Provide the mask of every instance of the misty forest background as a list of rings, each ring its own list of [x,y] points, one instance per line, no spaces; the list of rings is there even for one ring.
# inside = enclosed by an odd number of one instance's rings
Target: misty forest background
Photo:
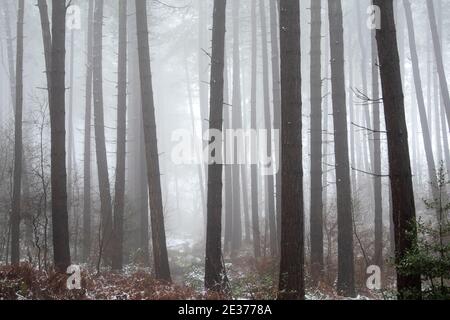
[[[449,231],[450,101],[448,86],[449,35],[448,0],[278,0],[148,0],[52,0],[2,0],[0,10],[0,299],[347,299],[444,299],[449,297],[450,261]],[[207,129],[268,129],[268,147],[280,170],[264,176],[262,166],[246,164],[228,165],[209,163],[202,151],[209,143],[200,139]],[[172,134],[183,128],[195,145],[188,157],[194,164],[175,164],[172,152],[179,142]],[[66,269],[72,264],[82,266],[82,289],[66,289]]]

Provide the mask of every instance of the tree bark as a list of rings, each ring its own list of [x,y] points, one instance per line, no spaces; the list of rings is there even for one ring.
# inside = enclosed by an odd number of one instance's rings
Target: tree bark
[[[273,102],[273,128],[279,132],[281,129],[281,98],[280,75],[279,37],[278,18],[277,6],[279,1],[269,1],[270,15],[271,53],[272,51],[272,80]],[[278,164],[278,171],[275,176],[275,196],[276,202],[275,206],[276,210],[277,240],[277,244],[279,248],[280,242],[281,216],[281,171],[279,163]],[[282,145],[279,138],[278,146]],[[278,153],[278,163],[280,160],[280,156]]]
[[[93,40],[93,87],[94,109],[94,123],[97,166],[100,196],[101,216],[101,247],[103,254],[102,260],[108,265],[111,265],[112,249],[113,224],[112,217],[112,203],[110,189],[110,182],[109,178],[105,137],[104,107],[103,98],[103,57],[102,53],[103,45],[103,22],[104,0],[95,0]]]
[[[437,66],[437,70],[439,78],[441,93],[446,114],[447,118],[447,122],[450,129],[450,97],[448,85],[445,73],[445,69],[442,54],[442,49],[441,42],[439,38],[439,34],[436,20],[436,16],[433,1],[431,0],[426,1],[428,12],[428,14],[431,31],[434,49],[435,58]]]
[[[383,262],[383,210],[382,199],[381,154],[381,144],[380,121],[380,103],[379,77],[378,54],[375,35],[375,31],[372,31],[371,42],[371,80],[372,84],[373,114],[373,130],[374,160],[373,158],[374,178],[374,238],[374,263],[382,268]]]
[[[68,130],[67,131],[67,169],[68,191],[68,200],[69,218],[72,213],[75,221],[74,194],[74,184],[75,160],[74,162],[75,153],[73,125],[73,102],[74,80],[74,52],[75,32],[72,28],[70,31],[70,58],[69,63],[70,67],[69,86],[69,101],[67,121]],[[76,242],[73,247],[76,248]],[[75,229],[75,234],[77,231]],[[76,256],[73,257],[76,259]]]
[[[241,94],[240,67],[240,43],[239,30],[240,26],[239,19],[239,7],[240,5],[238,1],[232,1],[233,43],[233,71],[232,94],[232,106],[231,110],[232,114],[232,129],[237,130],[242,128]],[[237,145],[238,144],[234,143],[233,159],[232,170],[232,191],[233,195],[232,200],[233,205],[232,208],[233,212],[232,223],[232,233],[231,246],[232,256],[236,256],[242,245],[242,221],[241,198],[241,166],[237,161],[239,157]]]
[[[281,107],[282,131],[281,162],[282,178],[281,243],[281,254],[278,299],[304,299],[305,294],[303,265],[304,261],[304,219],[303,190],[302,143],[302,131],[301,66],[300,35],[300,10],[298,1],[280,0],[280,50],[281,72]]]
[[[223,204],[225,217],[224,218],[224,251],[226,254],[231,253],[232,246],[233,232],[233,166],[228,164],[224,165],[224,180],[223,184],[224,198],[224,202]],[[228,103],[229,99],[229,91],[228,68],[228,64],[225,57],[224,64],[224,105]],[[228,108],[224,108],[223,115],[224,131],[232,128],[232,119],[231,108],[227,107]],[[224,159],[226,159],[228,150],[224,147]],[[226,135],[224,135],[224,145],[226,146],[228,141]],[[226,53],[226,47],[225,50]]]
[[[407,25],[410,50],[415,88],[416,96],[421,124],[422,132],[428,171],[429,180],[431,183],[431,194],[434,200],[439,198],[437,186],[436,166],[433,151],[431,136],[431,131],[429,125],[428,117],[426,109],[422,86],[422,82],[421,77],[415,37],[415,30],[413,22],[413,17],[411,7],[409,0],[403,0]],[[439,220],[439,210],[437,213],[437,217]]]
[[[93,77],[92,73],[93,63],[93,39],[92,35],[94,0],[89,0],[87,27],[87,53],[86,60],[85,105],[84,139],[84,174],[83,219],[83,235],[82,258],[83,262],[87,262],[89,258],[91,250],[91,131],[92,99],[92,81]]]
[[[67,185],[66,162],[65,139],[66,135],[65,120],[65,51],[66,29],[66,1],[52,0],[52,18],[51,47],[50,70],[50,87],[50,96],[49,100],[51,131],[51,179],[52,201],[52,220],[54,261],[56,270],[64,274],[67,268],[71,263],[69,241],[68,210],[67,205]]]
[[[310,53],[311,59],[310,73],[311,101],[311,169],[310,167],[311,181],[310,222],[311,252],[311,274],[314,282],[317,283],[323,272],[323,211],[322,192],[323,188],[322,183],[322,104],[321,43],[321,28],[322,24],[321,17],[321,11],[322,9],[321,0],[311,0],[311,49]]]
[[[138,48],[140,72],[141,91],[142,101],[142,114],[144,129],[144,135],[149,197],[150,211],[155,274],[156,278],[164,281],[171,282],[171,278],[167,250],[161,187],[158,146],[157,143],[157,135],[153,94],[149,44],[148,39],[147,4],[145,0],[135,0],[138,43]]]
[[[199,98],[201,122],[201,133],[204,134],[208,127],[206,120],[208,116],[208,90],[207,83],[209,78],[207,57],[204,51],[209,48],[207,32],[207,19],[206,15],[207,13],[208,3],[202,0],[198,0],[199,12],[199,51],[198,56],[199,64],[198,62],[199,71],[198,69],[199,79]],[[202,205],[204,221],[203,239],[206,240],[206,222],[207,218],[206,197]],[[201,155],[201,168],[204,179],[206,181],[207,171],[207,167],[204,163],[203,153]],[[203,189],[202,193],[206,193],[206,189],[207,187],[204,180],[201,186]],[[206,143],[202,140],[202,151],[206,147]]]
[[[207,218],[206,246],[205,269],[205,288],[209,290],[222,292],[227,290],[227,280],[222,255],[221,235],[222,191],[222,174],[223,166],[215,162],[208,165]],[[223,121],[224,58],[225,40],[226,0],[214,0],[212,39],[211,71],[210,90],[210,107],[209,126],[210,130],[217,130],[222,131]],[[221,148],[223,144],[216,142],[217,148]],[[214,156],[219,150],[212,150]],[[210,146],[213,142],[212,136],[210,140]]]
[[[9,82],[10,86],[11,102],[13,113],[15,109],[16,97],[16,84],[15,65],[13,36],[12,34],[10,17],[9,4],[8,0],[4,5],[4,11],[5,17],[4,21],[5,23],[7,50],[8,62]]]
[[[396,263],[400,262],[405,253],[413,247],[417,236],[415,226],[415,209],[408,143],[408,136],[405,117],[403,92],[394,17],[393,0],[374,0],[373,4],[379,7],[381,15],[381,29],[376,31],[376,35],[380,68],[388,146],[388,155],[389,161],[395,237]],[[416,298],[420,295],[421,284],[419,275],[405,275],[397,272],[397,287],[399,299]]]
[[[114,202],[114,247],[112,265],[112,270],[121,270],[123,266],[123,237],[125,182],[126,158],[126,141],[127,119],[126,115],[127,109],[127,0],[119,0],[119,41],[118,45],[119,49],[118,62],[118,86],[117,109],[117,132],[116,171],[115,191]]]
[[[360,46],[361,54],[360,68],[362,84],[362,92],[366,94],[368,93],[367,68],[369,57],[368,59],[367,49],[364,36],[362,30],[364,30],[359,22],[356,26],[358,31],[358,41]],[[373,165],[371,165],[374,158],[373,149],[373,143],[366,137],[364,137],[363,144],[363,150],[365,155],[368,153],[368,157],[365,157],[366,170],[368,171],[372,170]],[[363,118],[365,122],[366,127],[368,128],[371,126],[370,109],[368,105],[363,107],[364,109],[363,114]],[[364,20],[361,14],[361,8],[360,1],[356,1],[357,11],[357,21],[364,22]],[[368,152],[367,151],[366,145],[368,145]]]
[[[353,234],[353,228],[352,205],[349,161],[347,119],[345,86],[344,61],[343,25],[342,6],[340,0],[328,0],[329,12],[331,60],[331,71],[334,129],[335,153],[336,179],[338,232],[338,273],[337,288],[339,293],[343,295],[353,297],[355,294],[354,271]]]
[[[267,32],[267,28],[265,2],[264,0],[260,0],[260,15],[261,21],[262,43],[263,76],[264,108],[265,129],[267,130],[267,149],[269,153],[272,153],[272,121],[270,104],[269,73],[268,45]],[[266,214],[266,218],[269,225],[270,249],[271,256],[276,256],[278,253],[278,248],[276,220],[274,198],[275,194],[274,189],[274,173],[266,175],[266,188],[265,192],[266,196],[265,200]]]
[[[24,46],[23,42],[24,36],[24,0],[19,0],[18,5],[17,17],[16,54],[16,62],[15,111],[14,155],[13,191],[11,219],[11,264],[18,264],[20,261],[20,230],[22,191],[22,167],[23,163],[22,159],[23,155],[22,129],[23,107],[23,64]]]
[[[257,124],[257,57],[257,21],[256,14],[257,0],[252,0],[251,5],[251,78],[251,129],[256,130]],[[256,164],[251,164],[251,192],[252,214],[252,223],[253,245],[254,254],[255,258],[259,258],[261,255],[261,245],[260,234],[259,215],[258,192],[258,168]]]

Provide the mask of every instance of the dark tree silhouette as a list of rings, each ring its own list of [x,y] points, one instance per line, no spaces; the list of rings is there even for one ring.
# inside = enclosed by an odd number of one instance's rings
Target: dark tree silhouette
[[[17,45],[16,50],[16,64],[15,107],[15,115],[14,150],[14,162],[13,185],[13,192],[11,218],[11,264],[18,264],[20,261],[20,228],[21,212],[22,190],[22,184],[23,148],[23,134],[22,129],[23,107],[23,64],[24,46],[23,42],[24,36],[24,14],[25,10],[24,5],[24,0],[19,0],[18,4],[17,19],[17,30],[16,41]]]
[[[279,288],[278,299],[304,299],[305,290],[304,285],[304,219],[303,190],[302,145],[302,132],[301,65],[300,36],[300,10],[298,1],[280,0],[280,50],[281,72],[281,111],[282,127],[281,138],[282,142],[281,149],[282,200],[281,213],[281,240],[280,263]]]
[[[86,69],[85,92],[85,111],[84,134],[84,165],[83,170],[84,174],[83,205],[83,224],[82,257],[82,261],[86,262],[88,261],[91,249],[91,141],[92,91],[92,81],[93,77],[92,73],[93,63],[93,20],[94,0],[89,0],[87,26],[87,37],[86,44],[87,48],[86,55]]]
[[[166,242],[163,206],[162,201],[159,159],[154,103],[150,59],[150,52],[148,39],[147,4],[146,0],[135,0],[139,61],[142,104],[142,114],[144,130],[144,136],[147,171],[152,237],[155,274],[157,279],[164,280],[170,282],[171,280]]]
[[[322,24],[321,13],[322,7],[321,0],[311,0],[311,49],[310,53],[311,57],[310,77],[311,89],[311,168],[311,190],[310,213],[311,259],[311,274],[315,283],[321,275],[323,270],[323,223],[322,172],[322,103],[321,44],[322,40],[321,35]]]
[[[51,49],[50,68],[46,71],[50,70],[50,88],[49,100],[51,132],[51,179],[52,201],[52,219],[53,241],[54,261],[56,269],[61,272],[66,272],[67,267],[71,264],[69,241],[68,210],[67,205],[67,184],[66,163],[65,140],[66,135],[65,122],[65,53],[66,27],[66,1],[52,0],[52,16]]]
[[[329,0],[328,5],[330,37],[331,67],[331,75],[333,108],[334,130],[335,159],[337,201],[338,237],[338,273],[337,288],[339,293],[348,296],[355,296],[354,271],[353,236],[353,225],[351,192],[348,139],[345,83],[344,62],[343,20],[341,0]]]
[[[127,98],[127,0],[119,0],[119,41],[118,45],[119,49],[118,62],[118,86],[117,109],[117,141],[116,164],[116,174],[114,204],[114,237],[112,267],[115,270],[121,270],[123,266],[123,234],[124,212],[125,182],[126,146],[126,131],[127,127],[126,120]]]
[[[208,165],[207,218],[206,241],[205,272],[205,289],[222,292],[226,290],[227,282],[222,255],[221,233],[222,227],[222,177],[223,167],[221,163],[214,162]],[[222,131],[223,125],[223,107],[224,101],[223,97],[224,85],[224,69],[226,6],[226,0],[214,0],[213,26],[212,33],[211,71],[210,90],[210,107],[209,126],[210,130],[217,130]],[[215,141],[216,149],[212,151],[211,156],[216,156],[222,146],[220,141]],[[214,142],[212,136],[210,140],[210,145]]]
[[[395,258],[398,263],[408,250],[412,248],[416,240],[415,219],[415,208],[412,179],[404,105],[404,100],[394,16],[393,0],[374,0],[373,4],[380,8],[381,18],[381,27],[376,32],[384,108],[388,145],[388,152],[390,175],[395,237]],[[397,272],[397,286],[399,298],[404,299],[420,296],[421,283],[420,275],[406,275]]]

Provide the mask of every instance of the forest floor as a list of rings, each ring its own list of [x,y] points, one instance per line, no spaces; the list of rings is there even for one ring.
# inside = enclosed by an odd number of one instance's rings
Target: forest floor
[[[107,300],[200,300],[225,298],[212,294],[206,293],[203,286],[204,271],[201,246],[194,245],[192,241],[180,240],[169,242],[168,246],[171,259],[171,270],[174,283],[170,285],[156,281],[152,276],[151,269],[142,267],[138,265],[127,265],[121,273],[114,273],[106,270],[98,273],[84,265],[81,266],[82,290],[68,290],[66,285],[67,275],[38,270],[29,263],[22,263],[20,267],[0,266],[0,300]],[[242,300],[271,300],[276,298],[276,278],[277,280],[276,264],[270,257],[262,258],[257,261],[251,256],[250,248],[232,259],[225,257],[225,264],[231,288],[232,298]],[[333,283],[321,282],[317,287],[311,287],[309,279],[307,274],[306,279],[307,291],[306,298],[310,300],[336,300],[349,299],[340,296],[336,293]],[[381,295],[372,293],[368,290],[359,289],[356,299],[364,300],[383,299]]]

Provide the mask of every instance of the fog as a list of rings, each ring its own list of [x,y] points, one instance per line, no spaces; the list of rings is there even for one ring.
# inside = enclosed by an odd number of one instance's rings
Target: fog
[[[165,234],[172,277],[177,284],[202,288],[205,249],[208,185],[210,106],[213,12],[214,1],[192,0],[148,0],[147,5],[151,72]],[[254,259],[254,230],[252,213],[257,210],[262,259],[275,268],[278,264],[281,222],[281,151],[283,143],[279,117],[279,75],[274,76],[279,62],[278,43],[279,1],[274,16],[268,1],[240,0],[237,6],[229,0],[226,9],[226,18],[223,120],[225,129],[242,130],[240,139],[233,140],[234,130],[225,141],[237,143],[229,146],[223,153],[236,152],[242,163],[223,165],[221,223],[224,263],[230,274],[235,298],[256,298],[236,288],[238,282],[253,272],[249,265],[263,268]],[[366,288],[366,268],[376,264],[375,212],[381,212],[381,252],[383,263],[383,289],[394,285],[394,267],[389,264],[394,255],[394,230],[389,161],[381,82],[378,96],[373,95],[373,34],[379,27],[378,11],[369,0],[343,0],[344,78],[347,120],[349,171],[351,185],[352,249],[357,294],[377,299],[383,296]],[[404,5],[410,1],[393,0],[416,215],[425,221],[436,223],[435,211],[424,200],[434,198],[429,158],[437,171],[441,166],[444,180],[450,165],[448,137],[448,109],[442,83],[448,75],[450,24],[445,13],[449,0],[433,0],[444,69],[440,79],[426,0],[411,1],[416,48],[411,48]],[[305,273],[311,278],[311,201],[312,179],[319,173],[321,186],[322,281],[332,288],[338,272],[338,224],[333,112],[329,18],[327,1],[322,1],[319,58],[311,52],[311,1],[300,1],[301,111],[303,187],[304,233]],[[94,111],[97,97],[91,99],[90,200],[86,200],[85,150],[87,77],[90,69],[88,38],[90,21],[89,8],[96,9],[99,1],[73,0],[67,10],[65,40],[65,120],[68,224],[71,262],[86,269],[108,271],[110,267],[102,240],[102,220]],[[21,184],[20,261],[40,270],[52,266],[51,143],[49,96],[40,12],[35,0],[25,0],[23,32],[23,150]],[[154,274],[154,246],[148,184],[154,176],[147,174],[148,163],[142,114],[141,73],[135,3],[127,0],[126,147],[122,253],[124,268],[141,267]],[[15,156],[16,61],[18,0],[4,0],[0,5],[0,217],[0,265],[11,263],[11,244]],[[104,5],[102,39],[102,76],[104,125],[110,205],[114,206],[117,185],[119,29],[119,1],[105,0]],[[321,94],[320,127],[321,172],[311,167],[312,159],[311,125],[312,99],[311,69],[314,57],[320,64]],[[422,89],[414,83],[412,49],[417,50]],[[256,5],[256,61],[251,60],[255,40],[252,36],[252,2]],[[374,108],[379,108],[380,127],[374,127]],[[420,112],[419,89],[423,96],[425,114]],[[425,121],[431,145],[427,145],[423,125]],[[269,287],[279,282],[273,270]],[[256,186],[252,182],[252,168],[256,168]],[[52,23],[52,4],[48,0],[49,16]],[[377,193],[375,179],[381,183],[379,198]],[[88,231],[86,201],[90,203]],[[88,232],[90,241],[87,253],[85,240]],[[256,294],[257,298],[273,298]]]

